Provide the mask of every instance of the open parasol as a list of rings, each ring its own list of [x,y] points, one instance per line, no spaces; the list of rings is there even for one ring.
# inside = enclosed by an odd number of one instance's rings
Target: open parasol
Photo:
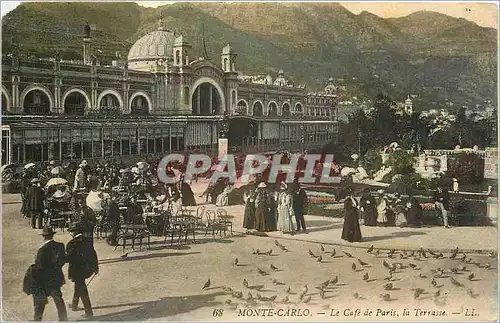
[[[59,166],[54,167],[51,171],[51,174],[54,175],[59,175],[63,174],[64,170],[63,167]]]
[[[45,187],[49,187],[57,185],[64,185],[68,183],[69,182],[65,179],[61,178],[52,178],[46,183]]]
[[[37,166],[33,163],[29,163],[25,165],[24,168],[24,169],[28,169],[32,167]]]

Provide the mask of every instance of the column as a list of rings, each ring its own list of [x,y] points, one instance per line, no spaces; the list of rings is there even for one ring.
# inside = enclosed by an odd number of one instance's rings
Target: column
[[[213,108],[212,103],[213,95],[212,91],[213,93],[213,88],[210,84],[209,86],[209,90],[210,88],[209,93],[209,115],[212,115],[213,113]]]
[[[201,86],[199,86],[197,90],[197,104],[196,109],[197,115],[200,115],[201,111],[201,106],[200,108],[201,100]]]

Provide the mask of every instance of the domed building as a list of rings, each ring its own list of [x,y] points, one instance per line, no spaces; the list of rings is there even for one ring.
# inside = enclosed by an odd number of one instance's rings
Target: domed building
[[[173,62],[174,58],[174,48],[176,37],[174,33],[165,29],[163,23],[163,19],[160,19],[158,29],[150,32],[136,41],[129,51],[128,58],[128,66],[130,70],[151,71],[154,67],[156,62],[160,60],[164,62]]]
[[[219,134],[224,134],[228,151],[245,153],[281,150],[298,150],[318,148],[335,138],[337,130],[338,107],[336,94],[321,92],[307,92],[305,87],[296,87],[281,69],[275,82],[269,77],[263,82],[253,78],[242,79],[238,77],[236,54],[230,43],[223,47],[218,57],[189,60],[191,47],[184,37],[167,30],[161,18],[158,27],[138,39],[129,50],[127,61],[109,66],[100,66],[100,51],[92,47],[93,41],[90,24],[82,25],[83,61],[62,61],[58,58],[47,60],[21,61],[16,54],[2,56],[2,106],[3,146],[2,163],[23,163],[29,161],[68,160],[84,158],[90,160],[113,158],[142,160],[146,156],[163,156],[167,153],[195,151],[216,154],[219,146]]]

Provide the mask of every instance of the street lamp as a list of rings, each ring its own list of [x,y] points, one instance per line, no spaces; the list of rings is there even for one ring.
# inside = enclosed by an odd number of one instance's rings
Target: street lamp
[[[300,127],[301,131],[301,150],[302,154],[304,153],[305,137],[305,130],[304,123],[303,125],[304,119],[302,115],[302,122]]]

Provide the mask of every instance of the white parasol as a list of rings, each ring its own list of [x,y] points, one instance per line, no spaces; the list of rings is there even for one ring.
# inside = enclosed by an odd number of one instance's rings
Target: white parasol
[[[61,166],[57,166],[55,167],[51,170],[51,174],[54,175],[61,175],[63,172],[64,171],[62,167]]]
[[[24,169],[28,169],[32,167],[37,166],[33,163],[29,163],[25,165],[24,168]]]
[[[144,171],[148,169],[150,165],[145,162],[141,161],[136,164],[138,170],[140,171]]]
[[[45,187],[49,187],[57,185],[64,185],[68,183],[69,182],[65,179],[61,178],[52,178],[46,183]]]

